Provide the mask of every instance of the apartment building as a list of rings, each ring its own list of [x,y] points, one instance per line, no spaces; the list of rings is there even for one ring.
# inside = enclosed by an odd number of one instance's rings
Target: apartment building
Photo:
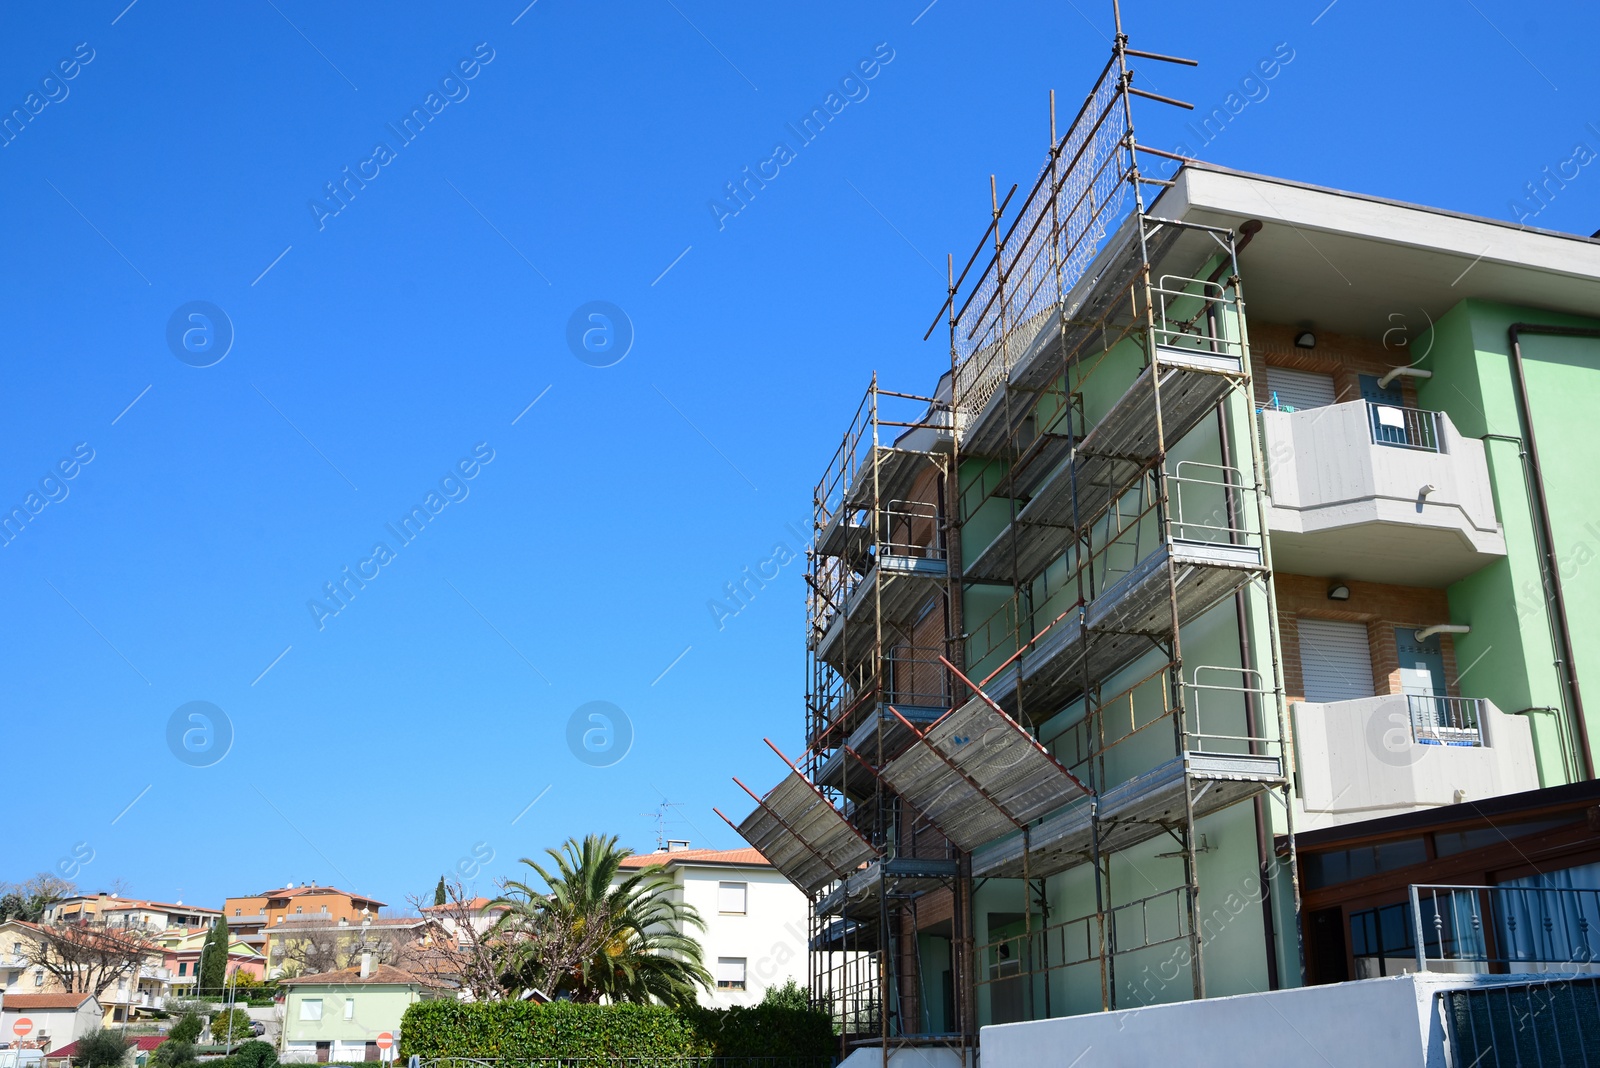
[[[673,842],[654,853],[631,855],[620,864],[626,873],[659,864],[676,885],[679,898],[695,908],[706,926],[703,932],[689,932],[701,942],[706,966],[713,976],[714,988],[701,994],[701,1003],[712,1008],[760,1003],[768,988],[783,986],[792,979],[803,986],[808,982],[806,945],[809,907],[805,896],[754,849],[715,850],[689,848],[688,842]]]
[[[188,905],[181,902],[169,903],[126,898],[102,891],[94,894],[76,895],[53,903],[43,912],[43,923],[61,923],[92,919],[110,926],[138,927],[153,933],[171,928],[212,927],[222,914],[221,910]]]
[[[816,490],[809,574],[805,747],[738,829],[811,899],[811,991],[845,1023],[841,1049],[914,1045],[969,1052],[982,1026],[1293,987],[1306,983],[1296,836],[1453,807],[1593,778],[1596,755],[1580,695],[1600,673],[1600,526],[1585,470],[1585,405],[1600,392],[1600,242],[1198,163],[1138,145],[1127,62],[1135,53],[1119,35],[1111,60],[1030,187],[996,188],[991,222],[964,268],[958,259],[929,335],[949,340],[924,381],[891,391],[873,378]]]
[[[226,898],[222,912],[229,924],[230,935],[244,942],[270,961],[273,955],[274,932],[285,925],[303,924],[356,926],[378,916],[385,903],[368,897],[310,883],[297,887],[292,884],[253,895]]]

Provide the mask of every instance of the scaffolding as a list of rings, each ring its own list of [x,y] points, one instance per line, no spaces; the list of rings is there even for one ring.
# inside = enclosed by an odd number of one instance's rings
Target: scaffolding
[[[990,181],[990,226],[958,276],[951,262],[945,301],[927,335],[947,329],[951,362],[932,397],[886,391],[873,379],[814,495],[814,541],[809,551],[805,754],[789,793],[822,803],[857,834],[866,853],[831,879],[796,881],[811,894],[811,996],[834,1012],[843,1051],[867,1045],[946,1044],[965,1053],[976,1045],[980,1000],[1016,1006],[1020,1019],[1052,1014],[1052,977],[1097,972],[1101,1009],[1119,1006],[1118,961],[1167,944],[1184,945],[1193,997],[1205,997],[1196,822],[1235,804],[1255,803],[1258,842],[1269,842],[1267,798],[1281,800],[1287,852],[1280,871],[1295,886],[1288,749],[1262,466],[1234,232],[1153,215],[1145,193],[1173,184],[1141,170],[1143,156],[1183,159],[1136,143],[1133,98],[1188,106],[1135,86],[1129,58],[1193,65],[1188,61],[1129,48],[1119,12],[1112,54],[1065,134],[1057,137],[1052,96],[1050,154],[1019,208]],[[1173,839],[1182,882],[1132,899],[1112,892],[1113,856],[1162,836]],[[1199,616],[1232,602],[1240,640],[1237,664],[1186,663],[1180,633]],[[1021,882],[1020,930],[976,940],[975,887],[999,878]],[[1046,879],[1089,866],[1094,898],[1067,920],[1051,917]],[[935,1010],[922,945],[947,939],[950,980]],[[1173,448],[1208,421],[1215,421],[1218,457],[1197,459]],[[1039,727],[1069,711],[1069,725],[1041,743]]]

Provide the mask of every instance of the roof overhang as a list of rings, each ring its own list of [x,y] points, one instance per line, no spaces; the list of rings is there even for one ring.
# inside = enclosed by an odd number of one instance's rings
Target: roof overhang
[[[1600,240],[1199,164],[1188,164],[1150,208],[1151,215],[1235,229],[1252,218],[1265,224],[1238,257],[1251,320],[1309,325],[1336,333],[1377,338],[1396,324],[1389,314],[1402,313],[1415,338],[1425,323],[1414,315],[1420,310],[1434,320],[1464,299],[1482,299],[1558,312],[1592,315],[1600,305]]]

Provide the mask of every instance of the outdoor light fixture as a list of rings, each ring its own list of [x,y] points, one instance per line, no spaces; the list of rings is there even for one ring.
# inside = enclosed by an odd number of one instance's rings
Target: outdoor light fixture
[[[1329,587],[1327,594],[1328,599],[1338,601],[1349,601],[1351,594],[1350,588],[1346,584],[1340,583],[1336,583]]]
[[[1304,330],[1297,335],[1294,342],[1295,348],[1314,349],[1316,345],[1316,335],[1310,330]]]
[[[1422,642],[1437,634],[1465,634],[1470,632],[1470,626],[1466,625],[1446,624],[1441,624],[1415,630],[1415,637],[1418,642]]]
[[[1426,379],[1433,377],[1431,371],[1407,365],[1393,368],[1382,376],[1378,381],[1378,388],[1387,390],[1396,378],[1403,377]]]

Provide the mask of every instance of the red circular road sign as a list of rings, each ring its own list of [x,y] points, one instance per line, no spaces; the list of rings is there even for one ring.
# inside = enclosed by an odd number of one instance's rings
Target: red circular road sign
[[[391,1032],[383,1032],[378,1035],[375,1043],[379,1049],[386,1050],[393,1046],[393,1036]]]
[[[33,1029],[33,1022],[28,1017],[20,1017],[13,1024],[12,1030],[19,1038],[27,1036]]]

